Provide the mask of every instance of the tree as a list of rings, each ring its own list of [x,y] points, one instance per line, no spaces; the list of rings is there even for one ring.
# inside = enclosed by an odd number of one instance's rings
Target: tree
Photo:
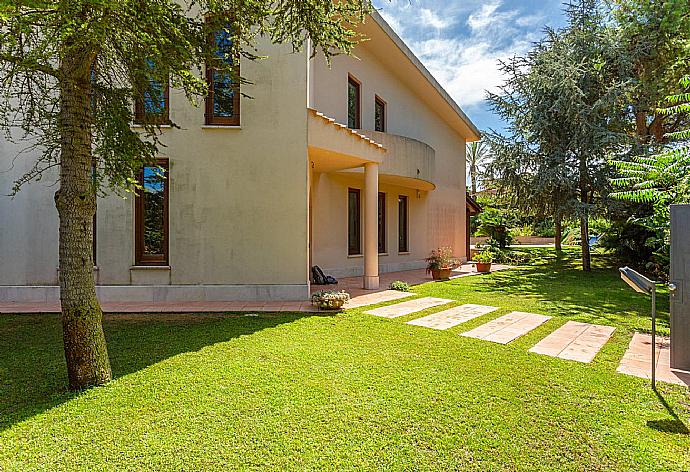
[[[475,197],[477,193],[477,185],[480,171],[479,170],[480,165],[484,163],[490,155],[491,150],[485,141],[475,141],[466,145],[466,161],[469,166],[469,170],[471,182],[471,196]]]
[[[546,29],[546,38],[535,46],[525,57],[516,57],[502,64],[502,70],[508,77],[499,94],[488,94],[492,107],[508,124],[508,136],[493,132],[488,136],[495,157],[489,166],[503,192],[511,194],[516,204],[538,212],[552,211],[557,225],[566,214],[580,219],[582,250],[582,266],[585,271],[592,269],[589,247],[589,216],[606,193],[610,169],[606,157],[621,141],[621,137],[613,130],[622,113],[616,109],[617,98],[623,89],[623,83],[619,79],[619,47],[607,27],[595,0],[582,0],[565,8],[569,24],[561,30]]]
[[[291,43],[297,51],[309,40],[314,51],[320,50],[328,57],[340,52],[349,53],[359,39],[351,25],[361,22],[370,7],[368,0],[325,2],[318,0],[152,0],[5,0],[0,3],[0,88],[5,95],[0,107],[1,127],[14,137],[20,129],[23,135],[15,140],[41,152],[31,171],[16,182],[15,192],[25,183],[42,177],[48,169],[59,166],[59,187],[54,196],[59,218],[59,275],[64,345],[70,389],[102,384],[112,377],[101,321],[103,315],[96,295],[92,270],[92,223],[97,194],[106,190],[133,191],[139,186],[135,179],[143,164],[155,165],[161,121],[146,122],[143,131],[132,131],[133,101],[146,99],[155,103],[161,93],[159,84],[168,82],[192,100],[206,95],[207,85],[200,73],[206,64],[232,77],[234,84],[249,80],[236,75],[234,64],[240,56],[250,60],[260,59],[254,45],[259,34],[276,43]],[[211,35],[220,30],[232,39],[226,52],[220,56]]]
[[[690,47],[690,3],[686,0],[612,0],[611,12],[614,23],[611,28],[621,46],[621,54],[624,59],[621,73],[627,80],[626,92],[620,96],[622,109],[626,110],[629,115],[626,130],[631,136],[636,138],[639,145],[645,145],[665,142],[669,133],[675,132],[688,126],[690,117],[680,114],[671,115],[658,112],[657,107],[666,97],[674,92],[677,84],[686,71],[685,65]]]
[[[690,129],[668,132],[664,137],[670,140],[657,154],[645,154],[639,155],[628,161],[614,161],[620,175],[612,180],[613,185],[621,190],[612,194],[614,198],[630,202],[652,204],[653,214],[639,219],[646,228],[656,234],[651,243],[655,246],[656,254],[664,263],[667,274],[670,254],[670,204],[690,203]],[[655,109],[656,116],[690,116],[690,76],[685,76],[679,81],[685,92],[665,97],[665,107]]]

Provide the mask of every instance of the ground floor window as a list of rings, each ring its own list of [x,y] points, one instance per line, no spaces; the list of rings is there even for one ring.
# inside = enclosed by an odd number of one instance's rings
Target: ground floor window
[[[348,191],[348,255],[357,255],[361,254],[361,197],[359,189],[350,188]]]
[[[156,165],[145,166],[140,176],[141,187],[136,198],[135,216],[136,234],[136,241],[135,248],[137,265],[168,265],[169,224],[168,220],[169,168],[167,159],[160,159]]]
[[[408,237],[408,197],[400,194],[398,204],[398,239],[399,245],[398,252],[409,252]]]
[[[378,195],[378,250],[379,254],[386,253],[386,194],[381,191]]]

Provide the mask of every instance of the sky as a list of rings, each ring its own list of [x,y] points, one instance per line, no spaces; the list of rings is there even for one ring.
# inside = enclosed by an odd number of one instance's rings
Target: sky
[[[495,92],[503,80],[497,61],[526,53],[533,43],[542,38],[544,26],[557,27],[563,26],[562,0],[404,0],[374,0],[374,5],[386,20],[461,107],[479,129],[503,129],[503,122],[492,113],[485,99],[487,90]]]

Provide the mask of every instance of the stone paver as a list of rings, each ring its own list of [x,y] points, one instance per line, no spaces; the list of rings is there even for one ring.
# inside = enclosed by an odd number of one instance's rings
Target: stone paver
[[[651,335],[647,334],[635,333],[618,367],[617,372],[624,374],[647,379],[651,379]],[[690,372],[672,369],[670,367],[670,338],[657,336],[655,353],[656,363],[656,378],[660,381],[679,385],[690,386]]]
[[[587,363],[591,362],[596,355],[609,339],[615,330],[615,328],[608,326],[590,324],[572,321],[568,322],[542,340],[528,351],[535,353],[568,360],[572,360]]]
[[[392,290],[387,290],[379,292],[366,294],[354,297],[344,305],[344,308],[356,308],[364,306],[377,304],[400,299],[412,296],[414,294],[410,292],[404,292]]]
[[[440,298],[427,297],[411,300],[388,306],[377,308],[364,313],[387,318],[396,318],[437,306],[453,302],[453,300]]]
[[[447,329],[483,315],[499,309],[496,307],[471,304],[466,304],[461,306],[456,307],[429,315],[415,320],[408,321],[407,324],[421,326],[434,329],[443,330]]]
[[[550,319],[551,317],[542,315],[522,312],[512,312],[508,314],[491,321],[474,329],[461,334],[463,336],[475,338],[502,344],[506,344],[522,336],[536,328]]]

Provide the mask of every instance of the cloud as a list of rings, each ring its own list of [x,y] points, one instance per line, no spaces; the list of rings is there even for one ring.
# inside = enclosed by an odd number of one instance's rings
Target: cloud
[[[526,53],[541,34],[540,22],[543,25],[544,17],[532,9],[522,12],[515,7],[505,8],[502,0],[494,0],[488,3],[473,1],[448,3],[442,0],[392,0],[382,2],[382,15],[405,41],[449,93],[461,106],[470,108],[482,105],[486,97],[486,90],[496,92],[505,79],[499,68],[499,61]]]
[[[421,17],[420,17],[422,25],[427,25],[433,28],[438,29],[443,29],[448,27],[452,25],[452,18],[443,19],[431,10],[423,7],[420,11]]]

